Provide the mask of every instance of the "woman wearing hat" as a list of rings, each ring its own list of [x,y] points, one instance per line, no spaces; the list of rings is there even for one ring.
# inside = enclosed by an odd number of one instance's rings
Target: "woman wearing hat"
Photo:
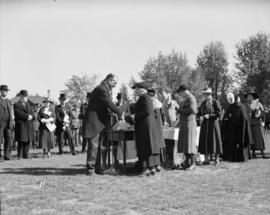
[[[249,115],[253,140],[253,144],[251,146],[252,153],[252,157],[255,158],[256,156],[255,152],[256,150],[260,150],[263,158],[265,158],[264,149],[265,151],[265,138],[263,133],[262,124],[262,114],[264,110],[263,105],[259,102],[258,95],[254,92],[250,92],[246,95],[247,101],[247,105],[246,105]]]
[[[39,140],[41,145],[43,149],[43,156],[45,157],[47,153],[48,158],[49,157],[51,157],[50,150],[53,147],[54,143],[54,131],[56,127],[54,123],[55,121],[55,115],[54,110],[52,106],[53,102],[51,99],[47,98],[45,98],[43,102],[45,104],[44,105],[40,110],[38,113],[38,119],[40,123],[39,130],[40,136]]]
[[[135,134],[136,146],[137,150],[138,162],[137,167],[141,170],[143,170],[143,167],[146,166],[146,170],[142,174],[149,176],[150,174],[154,175],[156,171],[155,167],[158,167],[160,164],[160,148],[158,142],[156,142],[155,131],[156,125],[155,127],[155,122],[153,104],[151,97],[147,93],[147,85],[142,82],[140,83],[136,83],[133,87],[138,98],[138,99],[134,106]]]
[[[222,124],[223,126],[222,141],[223,139],[223,160],[234,162],[238,162],[247,161],[250,157],[249,145],[252,143],[252,138],[251,134],[249,121],[247,113],[245,107],[241,104],[239,96],[232,93],[227,93],[227,99],[228,103],[230,104],[224,115]]]
[[[198,116],[200,117],[201,123],[198,152],[205,155],[205,159],[204,164],[210,164],[209,157],[209,155],[215,154],[215,163],[216,165],[219,161],[219,155],[222,154],[222,145],[220,127],[218,119],[222,116],[222,111],[219,102],[212,97],[212,90],[211,88],[207,88],[202,91],[205,99],[202,103],[198,110]]]

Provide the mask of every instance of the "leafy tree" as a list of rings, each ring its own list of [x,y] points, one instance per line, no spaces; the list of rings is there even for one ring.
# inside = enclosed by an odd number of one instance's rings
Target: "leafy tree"
[[[205,46],[204,47],[202,51],[197,58],[198,67],[199,67],[203,74],[206,81],[207,85],[213,89],[214,95],[217,98],[219,94],[221,96],[221,92],[225,92],[228,87],[229,83],[228,69],[227,68],[228,64],[227,55],[224,49],[224,45],[220,42],[216,41],[218,42],[212,42]]]
[[[176,90],[178,86],[182,83],[188,83],[188,78],[191,73],[191,69],[189,65],[188,66],[188,61],[186,55],[181,53],[178,53],[173,50],[169,55],[163,55],[161,51],[156,58],[150,58],[145,65],[143,70],[140,74],[141,79],[146,82],[155,86],[160,93],[163,90],[172,90],[172,91]]]
[[[97,75],[89,76],[85,74],[81,76],[81,77],[77,75],[74,75],[65,83],[66,89],[62,91],[67,94],[67,98],[71,99],[69,100],[69,104],[71,105],[78,104],[78,105],[82,104],[85,100],[87,92],[91,92],[93,89],[95,87],[98,76]]]
[[[255,90],[259,96],[263,96],[263,100],[270,103],[268,95],[270,88],[270,38],[269,34],[267,34],[260,32],[253,36],[251,36],[247,39],[242,41],[236,45],[237,57],[236,55],[237,62],[235,65],[238,70],[238,74],[242,81],[241,86],[242,90],[247,91],[245,90],[251,89]]]

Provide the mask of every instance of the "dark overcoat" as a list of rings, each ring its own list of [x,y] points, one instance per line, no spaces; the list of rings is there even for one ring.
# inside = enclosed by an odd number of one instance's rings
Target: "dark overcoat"
[[[7,112],[8,110],[9,116],[9,118],[7,124],[9,129],[10,128],[11,130],[12,126],[12,115],[11,104],[10,100],[6,99],[7,103],[7,110],[6,109],[6,107],[4,105],[4,101],[0,96],[0,128],[1,126],[1,122],[4,121],[4,115],[6,110]]]
[[[18,102],[14,104],[15,125],[15,141],[24,142],[34,141],[34,130],[33,121],[35,118],[35,116],[33,112],[33,109],[31,105],[28,101],[24,105],[20,99]],[[30,114],[32,116],[32,120],[28,121],[28,118]]]
[[[240,103],[235,103],[230,105],[224,115],[222,126],[223,155],[223,159],[229,161],[245,161],[250,158],[250,154],[249,147],[252,142],[252,138],[249,120],[245,107]]]
[[[63,125],[64,121],[65,113],[62,106],[61,105],[57,105],[55,108],[55,115],[56,119],[55,117],[56,121],[55,119],[56,129],[56,134],[57,136],[60,135],[63,130]]]
[[[218,119],[222,117],[222,111],[220,105],[218,101],[212,98],[212,102],[207,102],[207,100],[203,101],[198,111],[198,117],[203,116],[207,114],[209,115],[209,119],[204,118],[202,122],[200,130],[199,143],[198,152],[202,154],[212,154],[216,153],[218,154],[222,154],[222,147],[221,134],[220,127]]]
[[[92,138],[94,137],[102,131],[108,124],[112,113],[116,113],[120,118],[122,114],[122,113],[112,100],[110,93],[110,90],[106,83],[102,83],[93,90],[89,99],[89,101],[85,115],[83,130],[84,139],[85,138]]]
[[[144,94],[139,97],[139,98],[134,107],[134,111],[135,115],[134,119],[135,121],[135,138],[136,142],[137,154],[138,158],[144,161],[145,160],[151,155],[159,154],[160,153],[160,149],[159,144],[155,141],[157,137],[155,137],[155,119],[152,100],[149,95],[145,94]]]

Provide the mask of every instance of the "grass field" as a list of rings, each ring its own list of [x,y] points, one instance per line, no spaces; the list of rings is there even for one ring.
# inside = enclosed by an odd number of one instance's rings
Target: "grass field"
[[[85,154],[80,154],[75,157],[70,154],[65,154],[61,156],[55,154],[51,159],[41,159],[41,150],[32,150],[34,158],[27,160],[14,160],[6,162],[0,162],[1,168],[1,215],[42,214],[68,214],[73,215],[86,214],[97,215],[101,214],[134,215],[144,214],[148,215],[171,214],[235,214],[250,214],[254,215],[265,214],[270,214],[270,159],[256,159],[243,163],[233,163],[223,162],[216,166],[199,166],[195,171],[187,172],[182,170],[168,171],[164,170],[154,176],[146,177],[139,176],[107,175],[101,176],[97,175],[89,176],[85,175]],[[270,148],[269,143],[270,137],[268,133],[267,153],[270,157]]]

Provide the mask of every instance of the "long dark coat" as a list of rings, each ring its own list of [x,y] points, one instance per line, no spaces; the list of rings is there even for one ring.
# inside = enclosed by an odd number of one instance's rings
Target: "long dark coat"
[[[15,141],[24,142],[26,142],[33,141],[35,136],[34,135],[34,130],[33,121],[35,118],[31,104],[28,102],[26,102],[24,106],[20,99],[18,102],[14,104],[15,125]],[[32,116],[32,120],[28,122],[28,118],[30,114]]]
[[[113,102],[110,94],[110,90],[106,83],[102,83],[93,90],[90,98],[89,101],[84,121],[83,132],[84,138],[92,138],[94,137],[104,129],[108,124],[112,113],[116,113],[120,118],[122,114],[122,113],[118,107]]]
[[[212,154],[216,153],[218,154],[222,154],[222,146],[221,135],[220,126],[218,120],[222,115],[222,111],[220,105],[218,101],[212,98],[212,102],[208,103],[207,104],[207,100],[203,101],[199,109],[198,114],[199,117],[207,114],[209,115],[209,119],[204,118],[203,122],[202,122],[200,130],[199,143],[198,152],[202,154]]]
[[[178,152],[180,153],[195,154],[197,153],[196,142],[197,131],[196,130],[197,126],[196,119],[197,109],[197,105],[196,98],[190,93],[188,93],[188,94],[183,100],[180,104],[179,110],[180,114],[180,119],[179,123],[180,125],[179,129],[178,148]]]
[[[156,129],[155,122],[154,113],[152,100],[151,99],[149,95],[145,94],[144,94],[139,97],[139,98],[134,107],[135,119],[135,138],[136,142],[137,154],[138,158],[144,161],[151,155],[159,154],[160,153],[160,149],[159,144],[154,140],[156,140],[155,133],[155,127]]]
[[[229,161],[245,161],[250,159],[250,154],[249,147],[252,142],[252,138],[250,126],[248,116],[245,107],[240,103],[235,103],[230,105],[224,115],[224,119],[222,125],[223,157],[223,159]]]
[[[56,126],[56,131],[55,131],[57,136],[59,136],[63,130],[63,125],[64,121],[65,113],[62,106],[61,105],[57,105],[55,108]]]
[[[8,111],[9,115],[9,118],[7,124],[8,128],[10,128],[11,130],[12,126],[12,115],[11,104],[10,100],[6,99],[5,101],[7,102],[7,110],[6,109],[6,108],[3,103],[4,103],[4,101],[0,96],[0,128],[1,126],[1,122],[4,121],[4,117],[3,119],[5,112],[5,111]]]

